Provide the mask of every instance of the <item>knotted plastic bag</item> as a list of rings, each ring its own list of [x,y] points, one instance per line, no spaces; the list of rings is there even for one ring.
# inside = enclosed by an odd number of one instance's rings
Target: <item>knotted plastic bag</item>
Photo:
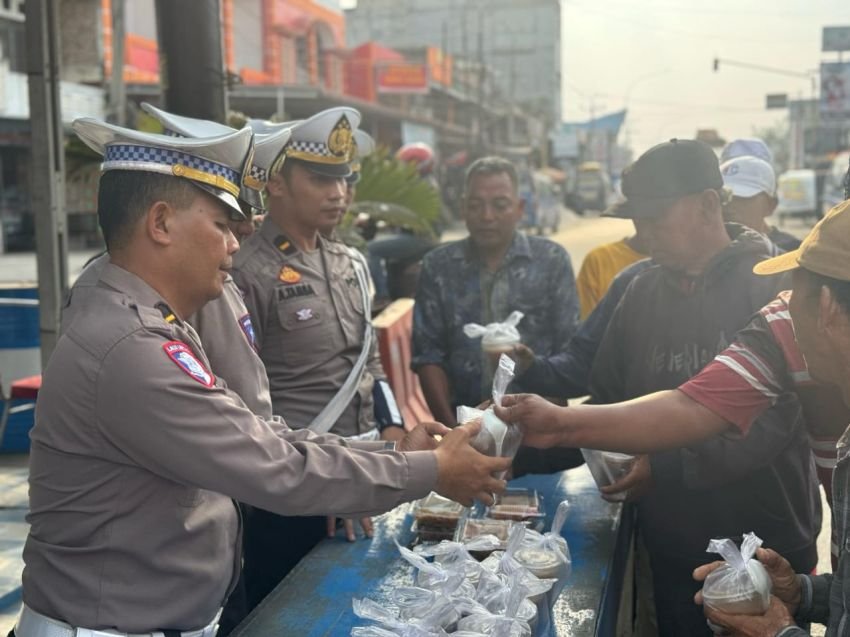
[[[364,627],[352,629],[351,634],[360,637],[384,637],[388,635],[396,635],[400,637],[444,637],[447,633],[437,625],[423,622],[408,622],[399,618],[395,612],[368,598],[359,599],[355,598],[352,601],[352,608],[355,615],[360,618],[375,622],[381,626]]]
[[[504,457],[513,458],[521,445],[522,435],[520,428],[505,423],[495,415],[492,407],[482,411],[472,407],[460,406],[457,410],[457,421],[462,424],[480,417],[482,424],[481,430],[470,442],[471,446],[481,453],[493,457]],[[501,407],[503,398],[511,381],[514,377],[515,362],[503,353],[499,359],[493,382],[492,396],[494,404]]]
[[[769,574],[761,563],[754,558],[756,551],[762,544],[762,540],[753,533],[748,533],[744,535],[740,551],[731,539],[711,540],[706,552],[721,554],[726,563],[710,573],[704,582],[703,595],[705,604],[711,608],[731,614],[756,615],[764,614],[769,607],[772,584]]]
[[[481,337],[482,350],[492,353],[504,353],[512,351],[513,347],[521,342],[520,334],[516,327],[524,316],[523,312],[513,311],[504,322],[494,322],[485,326],[475,323],[469,323],[463,326],[464,334],[471,339]]]

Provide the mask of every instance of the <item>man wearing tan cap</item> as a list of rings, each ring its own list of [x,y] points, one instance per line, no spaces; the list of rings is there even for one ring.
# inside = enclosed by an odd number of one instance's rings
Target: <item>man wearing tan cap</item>
[[[754,268],[755,273],[767,275],[793,271],[793,294],[789,306],[797,340],[806,359],[811,374],[817,381],[838,386],[843,393],[845,402],[850,406],[850,202],[845,202],[835,208],[816,225],[799,249],[764,262]],[[846,550],[850,541],[848,518],[850,511],[850,451],[847,440],[849,428],[837,445],[837,463],[833,478],[834,493],[833,518],[840,553],[837,568],[833,574],[817,575],[795,575],[788,562],[771,550],[760,549],[756,556],[767,566],[773,582],[773,594],[768,611],[762,616],[730,615],[706,608],[706,614],[711,622],[731,629],[731,634],[773,637],[799,637],[810,634],[797,625],[812,622],[826,624],[829,637],[845,637],[850,634],[850,589],[845,586],[850,567]],[[701,581],[717,564],[713,564],[695,571],[695,577]]]

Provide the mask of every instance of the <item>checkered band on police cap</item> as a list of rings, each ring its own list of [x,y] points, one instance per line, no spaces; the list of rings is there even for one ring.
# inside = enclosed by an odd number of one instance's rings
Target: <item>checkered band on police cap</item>
[[[102,164],[102,171],[119,169],[130,170],[137,170],[141,169],[168,174],[174,174],[172,168],[176,166],[184,166],[211,175],[221,177],[238,190],[240,177],[238,172],[228,167],[213,161],[171,149],[158,148],[134,144],[121,143],[108,145],[105,150],[104,160]]]

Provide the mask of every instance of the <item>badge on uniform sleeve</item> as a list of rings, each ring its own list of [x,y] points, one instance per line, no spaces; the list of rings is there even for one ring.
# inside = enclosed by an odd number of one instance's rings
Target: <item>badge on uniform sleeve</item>
[[[250,315],[245,313],[238,321],[238,322],[250,345],[256,350],[257,350],[256,338]]]
[[[283,282],[289,284],[293,284],[298,283],[301,279],[301,275],[298,271],[291,267],[286,265],[281,268],[279,275],[279,279]]]
[[[198,382],[207,387],[212,387],[215,382],[215,378],[203,365],[196,357],[188,346],[184,343],[177,341],[170,341],[162,345],[163,349],[170,359],[183,371]]]

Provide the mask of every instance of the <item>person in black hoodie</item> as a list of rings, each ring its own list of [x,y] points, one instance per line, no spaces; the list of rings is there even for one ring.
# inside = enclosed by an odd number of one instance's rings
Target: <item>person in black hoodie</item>
[[[729,345],[736,332],[782,288],[776,277],[755,277],[751,268],[770,254],[773,248],[763,236],[738,224],[724,224],[720,204],[726,195],[716,156],[707,145],[691,140],[673,140],[650,149],[623,173],[623,192],[626,199],[615,205],[609,214],[650,220],[650,250],[656,264],[638,275],[628,288],[613,317],[595,359],[590,382],[591,396],[596,403],[613,403],[680,386]],[[751,530],[787,557],[798,572],[810,572],[816,564],[816,538],[820,525],[820,504],[810,451],[796,398],[788,395],[760,417],[746,438],[724,434],[687,448],[639,456],[623,483],[631,486],[630,498],[637,501],[640,530],[649,552],[660,636],[711,635],[700,609],[693,604],[693,596],[700,586],[690,578],[694,567],[711,560],[705,549],[711,537],[735,537]]]

